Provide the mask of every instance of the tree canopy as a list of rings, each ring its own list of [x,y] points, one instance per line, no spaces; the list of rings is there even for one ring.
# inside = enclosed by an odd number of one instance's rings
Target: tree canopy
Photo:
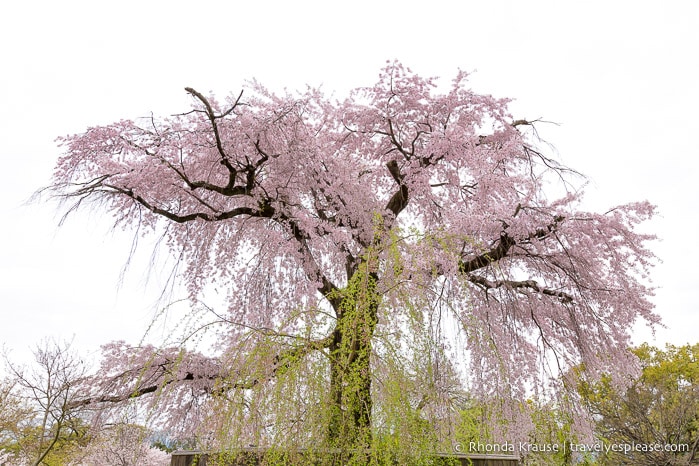
[[[529,121],[515,119],[507,112],[508,101],[468,90],[466,74],[460,71],[446,91],[432,78],[422,78],[398,63],[388,63],[374,86],[355,89],[345,100],[335,100],[317,89],[279,95],[254,82],[237,95],[220,101],[188,87],[194,108],[175,117],[123,120],[60,139],[64,152],[55,169],[52,190],[76,207],[87,202],[113,216],[115,224],[145,235],[157,234],[178,260],[178,275],[194,305],[216,291],[224,307],[212,309],[221,324],[216,356],[175,349],[129,348],[114,343],[106,353],[103,373],[95,380],[94,395],[83,402],[107,404],[157,392],[174,419],[192,419],[191,429],[212,413],[212,398],[230,407],[229,420],[218,424],[257,444],[278,436],[325,439],[327,445],[340,448],[374,444],[379,427],[395,433],[406,418],[443,422],[467,385],[470,394],[516,398],[531,390],[545,389],[560,374],[581,363],[593,377],[606,372],[618,375],[637,366],[628,350],[630,327],[639,319],[655,324],[648,275],[655,259],[646,244],[654,237],[638,232],[637,225],[654,214],[647,201],[613,207],[604,213],[582,211],[575,173],[538,149]],[[293,375],[293,396],[274,391]],[[404,390],[390,396],[390,376],[402,380]],[[396,396],[412,415],[388,407]],[[242,420],[258,427],[256,433],[243,434]],[[272,403],[274,396],[288,398],[284,409]]]

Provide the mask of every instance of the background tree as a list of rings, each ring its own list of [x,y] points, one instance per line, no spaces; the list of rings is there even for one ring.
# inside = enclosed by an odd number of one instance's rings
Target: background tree
[[[69,344],[60,344],[47,340],[34,349],[34,363],[29,366],[19,366],[12,362],[6,353],[5,360],[9,375],[8,382],[2,389],[2,412],[0,416],[3,431],[2,446],[12,457],[13,464],[44,465],[67,464],[74,459],[81,446],[86,443],[88,426],[72,403],[79,394],[79,384],[85,375],[86,368],[82,361],[71,351]]]
[[[80,464],[88,465],[133,466],[147,465],[152,466],[170,466],[170,455],[164,451],[153,447],[151,439],[151,433],[145,426],[124,422],[120,422],[106,426],[90,438],[90,442],[82,449]]]
[[[405,418],[388,407],[394,397],[384,376],[394,369],[416,384],[405,400],[415,411],[436,413],[454,399],[453,380],[462,360],[474,393],[522,399],[529,390],[544,389],[552,375],[582,362],[593,377],[613,367],[618,372],[636,365],[627,350],[629,327],[639,318],[656,323],[644,282],[654,258],[644,244],[652,237],[634,232],[635,225],[653,214],[648,202],[619,206],[601,214],[579,211],[580,192],[565,182],[572,172],[537,150],[525,131],[532,123],[510,117],[506,101],[468,91],[465,73],[459,73],[450,88],[441,94],[435,80],[419,77],[395,62],[383,69],[376,85],[355,90],[345,102],[332,101],[316,89],[278,96],[254,82],[249,90],[221,103],[188,87],[195,104],[191,112],[160,120],[122,121],[61,139],[65,154],[57,163],[52,190],[72,203],[69,211],[87,202],[113,215],[117,225],[160,235],[178,260],[179,275],[193,303],[222,298],[226,303],[213,311],[222,327],[215,357],[175,349],[108,348],[103,373],[85,403],[108,403],[156,393],[173,402],[170,414],[181,421],[223,412],[202,401],[208,395],[229,408],[219,427],[231,437],[338,447],[362,464],[379,428],[391,433]],[[410,363],[423,357],[422,366],[437,369],[418,373]],[[433,348],[424,356],[417,352],[421,340]]]
[[[678,447],[684,444],[683,451],[647,451],[611,452],[600,457],[600,464],[619,465],[682,465],[699,464],[697,453],[699,446],[699,344],[678,347],[669,345],[663,350],[644,344],[633,351],[640,359],[643,368],[641,376],[626,390],[619,393],[607,377],[597,384],[581,383],[580,391],[588,407],[598,420],[597,433],[607,445],[617,444]]]
[[[5,455],[4,460],[9,460],[12,452],[17,450],[17,440],[21,437],[20,430],[26,419],[30,417],[32,411],[16,393],[16,382],[8,378],[0,380],[0,454],[0,459]]]

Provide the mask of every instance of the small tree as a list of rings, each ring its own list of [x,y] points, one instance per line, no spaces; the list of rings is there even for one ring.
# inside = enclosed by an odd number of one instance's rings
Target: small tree
[[[83,363],[70,349],[70,344],[60,344],[46,340],[34,349],[34,363],[29,367],[15,365],[5,354],[6,365],[10,374],[8,383],[2,391],[2,410],[1,414],[4,446],[17,464],[46,465],[67,464],[86,439],[87,426],[74,405],[75,398],[79,396],[78,386],[85,374],[86,369]]]
[[[644,244],[653,237],[634,232],[635,225],[652,215],[653,207],[644,202],[616,207],[601,215],[578,209],[581,191],[570,190],[565,178],[574,173],[538,151],[525,130],[533,123],[509,117],[506,101],[468,91],[465,73],[459,73],[446,93],[438,92],[435,80],[419,77],[395,62],[383,69],[376,86],[358,89],[342,102],[333,101],[315,89],[279,96],[253,82],[248,98],[240,94],[223,102],[186,87],[195,104],[190,112],[161,120],[123,121],[60,139],[66,154],[57,163],[52,190],[75,207],[87,202],[113,215],[117,225],[160,234],[182,266],[179,274],[194,304],[218,294],[227,304],[214,311],[221,326],[219,354],[214,357],[172,349],[109,348],[95,394],[84,402],[108,404],[155,393],[173,401],[168,414],[179,421],[206,416],[231,438],[280,444],[317,445],[338,448],[361,464],[379,432],[394,436],[409,419],[450,419],[464,387],[456,361],[464,361],[473,393],[517,399],[546,385],[548,378],[583,361],[592,375],[614,368],[617,375],[636,366],[628,351],[628,331],[637,318],[656,323],[644,281],[654,258]],[[409,392],[392,391],[388,374],[412,381]],[[546,189],[551,181],[566,189],[557,197]],[[399,399],[412,414],[392,408]],[[201,401],[213,395],[214,405]]]

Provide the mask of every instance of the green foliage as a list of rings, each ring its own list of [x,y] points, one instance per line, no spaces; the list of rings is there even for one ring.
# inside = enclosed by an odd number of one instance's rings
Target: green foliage
[[[643,373],[621,394],[614,387],[610,378],[605,376],[597,385],[582,381],[579,386],[579,393],[589,409],[598,420],[597,432],[605,446],[622,445],[636,445],[641,448],[626,452],[605,452],[600,457],[600,465],[619,465],[698,464],[697,449],[699,442],[699,344],[680,346],[667,345],[665,351],[645,344],[633,350],[640,360]],[[666,447],[672,449],[684,451],[664,451]],[[657,451],[657,446],[661,447],[663,451]]]
[[[388,325],[390,332],[380,325],[378,313],[381,297],[377,284],[378,256],[382,268],[389,269],[395,280],[400,280],[403,267],[397,245],[401,240],[401,232],[392,230],[387,239],[375,238],[375,245],[359,258],[357,268],[345,286],[328,295],[329,300],[338,302],[339,315],[331,322],[333,343],[319,352],[286,352],[282,363],[275,358],[290,347],[282,334],[262,334],[245,359],[250,366],[239,369],[262,375],[271,362],[279,365],[274,378],[250,387],[228,388],[213,399],[210,406],[211,416],[202,425],[215,436],[206,441],[203,434],[197,447],[204,450],[238,452],[247,445],[258,446],[265,451],[264,464],[323,464],[325,460],[345,465],[434,464],[436,451],[452,451],[453,436],[451,396],[457,395],[458,382],[435,332],[435,323],[425,318],[428,301],[422,296],[405,296],[401,313]],[[230,453],[208,461],[230,462]]]
[[[532,417],[533,427],[528,443],[530,450],[522,455],[524,465],[541,466],[575,465],[584,466],[596,464],[593,456],[588,452],[581,452],[575,451],[571,448],[573,444],[578,444],[580,440],[573,427],[574,423],[573,416],[570,411],[555,403],[539,403],[529,400],[527,404]]]
[[[63,466],[80,457],[80,452],[90,441],[87,424],[77,419],[73,419],[70,426],[62,426],[59,431],[54,425],[50,432],[45,432],[40,425],[32,423],[31,417],[25,417],[11,430],[10,435],[5,435],[4,439],[0,448],[11,455],[14,460],[20,463],[28,459],[33,463],[40,457],[39,465],[48,466]],[[47,438],[55,441],[49,449],[45,444]]]

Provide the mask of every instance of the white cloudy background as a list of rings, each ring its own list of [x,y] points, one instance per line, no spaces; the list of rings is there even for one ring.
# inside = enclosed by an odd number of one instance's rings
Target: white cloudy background
[[[644,327],[636,330],[634,340],[681,344],[698,341],[699,317],[696,294],[699,287],[697,146],[699,99],[699,3],[688,1],[468,1],[234,2],[118,1],[6,1],[0,9],[0,295],[0,343],[20,358],[41,338],[73,339],[76,347],[94,356],[99,345],[118,338],[137,343],[154,315],[159,288],[157,275],[146,283],[147,249],[129,270],[123,283],[119,277],[128,255],[131,235],[109,230],[109,218],[97,212],[75,214],[59,229],[60,210],[48,199],[26,204],[33,192],[47,184],[59,153],[55,137],[83,131],[86,127],[150,114],[167,115],[188,110],[191,101],[183,90],[186,85],[221,95],[238,92],[246,79],[255,78],[274,89],[319,85],[340,96],[352,87],[372,84],[386,60],[398,59],[421,74],[443,77],[447,83],[460,68],[474,72],[471,81],[477,91],[516,99],[511,108],[516,118],[542,118],[559,124],[540,126],[541,136],[554,145],[563,162],[589,175],[589,207],[599,210],[630,201],[648,199],[659,206],[660,216],[644,227],[663,238],[653,247],[663,262],[655,272],[657,310],[668,326],[652,337]]]

